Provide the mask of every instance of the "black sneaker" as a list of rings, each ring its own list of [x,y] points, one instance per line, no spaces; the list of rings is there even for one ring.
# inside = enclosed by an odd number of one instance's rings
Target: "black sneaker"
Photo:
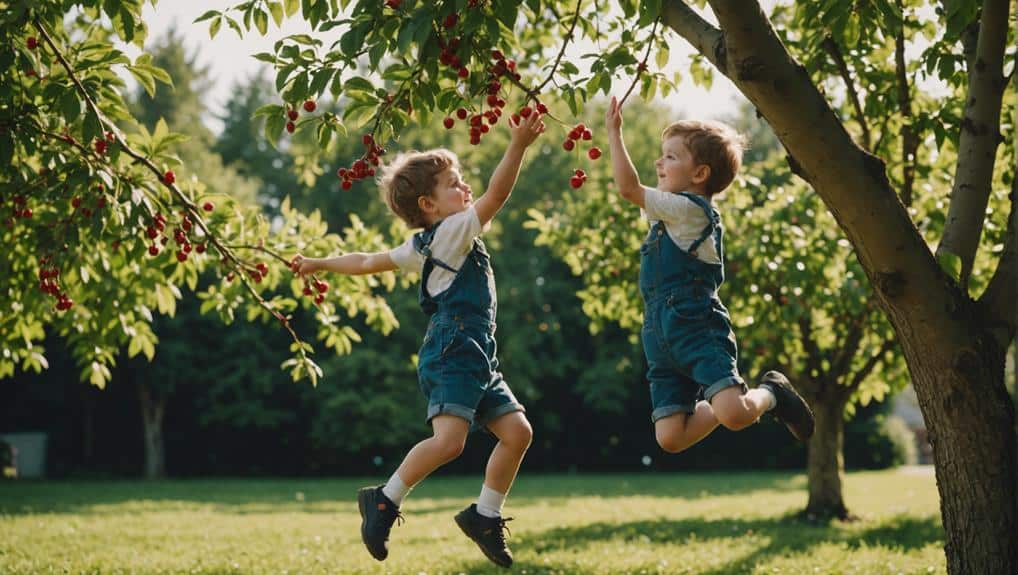
[[[772,391],[776,399],[776,405],[771,411],[774,417],[785,425],[796,439],[804,442],[810,439],[814,431],[814,417],[809,406],[793,387],[784,375],[776,371],[769,371],[762,376],[760,386],[764,386]]]
[[[398,508],[382,491],[382,486],[361,488],[358,492],[358,504],[362,522],[361,529],[362,539],[370,554],[379,561],[386,559],[388,552],[387,543],[392,525],[398,520],[402,522],[402,516]]]
[[[506,543],[505,534],[509,531],[506,523],[513,518],[491,518],[480,515],[477,511],[475,503],[469,506],[455,516],[455,521],[464,533],[477,544],[486,557],[494,563],[502,567],[510,567],[513,562],[513,556]]]

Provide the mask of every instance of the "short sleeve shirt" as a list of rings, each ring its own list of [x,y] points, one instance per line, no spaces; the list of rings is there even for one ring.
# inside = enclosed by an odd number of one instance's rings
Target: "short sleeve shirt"
[[[701,206],[684,195],[664,192],[651,188],[645,188],[643,215],[652,225],[658,221],[662,221],[670,238],[680,248],[685,251],[697,240],[710,222],[708,217]],[[707,263],[717,264],[721,262],[714,242],[709,237],[697,248],[697,258]]]
[[[473,239],[491,226],[482,227],[474,207],[468,209],[445,218],[438,227],[430,246],[432,256],[457,270],[462,266],[473,245]],[[412,237],[388,253],[400,270],[411,272],[422,273],[425,257],[414,249]],[[434,297],[449,288],[455,278],[455,273],[435,265],[428,278],[427,292]]]

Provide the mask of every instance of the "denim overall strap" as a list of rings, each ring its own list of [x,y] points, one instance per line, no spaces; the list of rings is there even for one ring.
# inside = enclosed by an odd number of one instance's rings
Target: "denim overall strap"
[[[455,274],[459,271],[437,258],[433,257],[430,247],[430,244],[434,237],[435,230],[441,222],[435,223],[435,225],[421,233],[417,234],[413,237],[413,248],[425,258],[425,266],[427,267],[429,262]]]
[[[687,251],[696,258],[697,255],[697,248],[709,237],[713,235],[714,230],[718,227],[720,222],[718,217],[715,212],[703,198],[697,195],[686,192],[679,193],[686,197],[702,208],[705,212],[709,221],[708,225],[702,230],[700,237],[690,245]],[[721,247],[718,238],[714,238],[716,250],[721,258]]]

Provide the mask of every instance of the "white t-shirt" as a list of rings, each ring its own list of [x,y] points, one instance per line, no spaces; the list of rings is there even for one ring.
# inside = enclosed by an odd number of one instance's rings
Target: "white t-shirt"
[[[653,225],[658,221],[663,221],[669,237],[682,249],[686,251],[699,237],[710,221],[703,208],[698,204],[684,195],[663,192],[652,188],[645,188],[643,216]],[[702,242],[697,250],[697,258],[707,263],[721,264],[712,236]]]
[[[432,257],[457,270],[462,266],[473,245],[473,238],[490,228],[490,224],[481,227],[475,208],[471,205],[468,209],[445,218],[438,227],[430,246]],[[391,259],[403,271],[422,273],[425,257],[415,250],[412,237],[389,252]],[[455,273],[435,264],[428,278],[427,291],[432,296],[436,296],[446,290],[455,279]]]

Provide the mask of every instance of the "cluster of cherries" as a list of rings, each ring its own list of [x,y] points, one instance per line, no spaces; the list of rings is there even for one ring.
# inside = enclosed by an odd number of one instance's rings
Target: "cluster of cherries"
[[[288,120],[285,126],[286,131],[291,134],[295,131],[296,127],[295,123],[299,117],[299,111],[295,108],[289,108],[287,111],[287,118]],[[317,107],[316,102],[312,100],[306,100],[301,107],[308,113],[313,113]]]
[[[11,212],[11,218],[6,218],[3,222],[8,225],[13,225],[13,219],[22,218],[28,219],[33,217],[33,211],[27,204],[25,196],[21,194],[13,195],[12,201],[13,205]],[[0,196],[0,205],[4,205],[4,199]]]
[[[458,108],[454,115],[461,120],[467,120],[469,127],[470,143],[478,146],[484,134],[490,131],[489,125],[495,125],[503,113],[503,109],[506,105],[506,101],[499,96],[502,85],[500,78],[504,76],[511,76],[519,80],[520,76],[516,71],[516,63],[512,60],[507,60],[499,50],[493,50],[490,55],[494,64],[488,68],[489,75],[487,79],[486,96],[487,110],[472,115],[464,108]],[[519,123],[521,115],[526,118],[532,111],[527,107],[523,107],[519,114],[513,114],[514,122]],[[443,125],[448,129],[452,129],[455,124],[455,120],[451,115],[443,119]],[[538,110],[542,113],[546,113],[547,109],[544,105],[539,103]],[[458,38],[453,40],[458,43]]]
[[[39,272],[39,277],[40,281],[39,288],[42,292],[51,296],[57,300],[56,309],[59,311],[65,311],[71,308],[74,304],[73,300],[65,293],[61,291],[59,283],[60,269],[55,265],[50,265],[50,257],[45,257],[41,259],[41,266]]]
[[[106,131],[103,138],[96,138],[93,143],[94,148],[96,153],[101,156],[106,154],[108,149],[109,144],[112,144],[116,142],[116,138],[113,132]]]
[[[312,277],[311,276],[310,282],[306,277],[304,280],[303,294],[308,297],[312,297],[315,305],[320,305],[324,302],[325,296],[329,289],[329,284],[325,281]]]
[[[350,190],[354,181],[360,180],[375,175],[375,167],[379,166],[380,162],[380,157],[386,153],[386,150],[377,146],[371,133],[362,135],[362,142],[366,150],[365,154],[360,158],[353,162],[349,168],[340,167],[337,171],[337,176],[342,179],[341,186],[343,190]]]
[[[577,141],[588,141],[592,140],[592,133],[583,123],[579,123],[572,128],[563,142],[562,147],[567,151],[571,151],[575,149]],[[570,185],[575,189],[582,187],[586,180],[586,173],[581,169],[576,169],[573,176],[570,179]],[[601,149],[595,146],[588,150],[587,155],[590,160],[596,160],[600,158],[602,154]]]
[[[189,233],[195,228],[189,214],[185,211],[181,211],[179,224],[172,231],[172,236],[178,247],[175,257],[181,263],[185,262],[192,250],[200,255],[206,251],[206,245],[203,241],[193,244]],[[165,233],[168,222],[162,213],[158,211],[150,222],[146,229],[146,236],[154,242],[147,248],[150,256],[157,256],[160,252],[160,247],[168,244],[169,238]],[[212,202],[206,201],[201,208],[207,212],[215,210]]]

